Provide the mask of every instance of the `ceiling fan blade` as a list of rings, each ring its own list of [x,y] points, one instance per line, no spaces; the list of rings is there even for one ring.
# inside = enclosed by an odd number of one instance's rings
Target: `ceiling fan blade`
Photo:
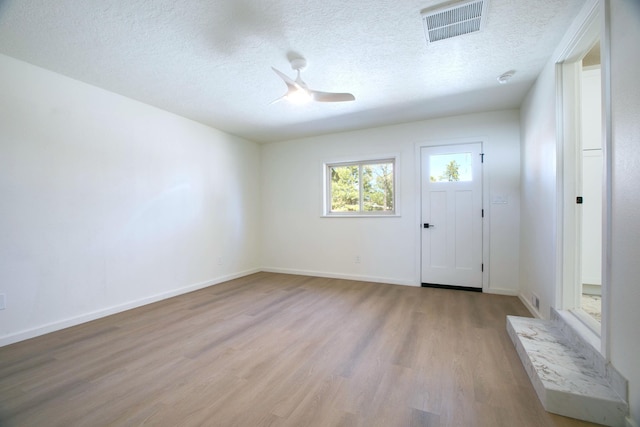
[[[272,66],[273,71],[284,81],[288,89],[286,94],[280,98],[270,103],[272,104],[284,99],[286,99],[294,103],[305,103],[310,100],[314,100],[320,102],[338,102],[351,101],[355,100],[354,94],[346,93],[333,93],[310,90],[307,85],[302,79],[300,73],[301,67],[297,66],[293,68],[298,72],[295,80]]]
[[[295,80],[292,79],[285,74],[278,70],[273,67],[272,66],[273,71],[282,78],[282,79],[288,87],[290,91],[291,90],[297,89],[298,85]]]
[[[285,100],[287,96],[287,94],[284,95],[270,102],[269,105],[272,105],[281,101]]]
[[[316,91],[310,91],[314,100],[320,102],[338,102],[351,101],[355,100],[355,96],[350,93],[332,93]]]

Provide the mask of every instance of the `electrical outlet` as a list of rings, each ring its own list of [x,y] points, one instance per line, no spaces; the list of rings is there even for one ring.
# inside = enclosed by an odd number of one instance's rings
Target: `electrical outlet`
[[[217,262],[218,265],[223,265],[223,257],[218,257]]]
[[[4,310],[6,307],[6,295],[4,294],[0,294],[0,310]]]
[[[359,254],[358,256],[357,254],[354,258],[354,262],[356,263],[360,263],[361,261]]]
[[[537,310],[539,310],[540,307],[539,300],[538,296],[534,294],[532,294],[532,298],[531,302],[533,307]]]

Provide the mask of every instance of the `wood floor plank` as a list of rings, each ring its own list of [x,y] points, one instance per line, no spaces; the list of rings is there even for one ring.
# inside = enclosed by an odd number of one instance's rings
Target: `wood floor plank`
[[[528,315],[518,298],[450,290],[399,286],[355,281],[268,273],[259,273],[1,348],[0,349],[0,426],[275,426],[416,426],[443,427],[472,426],[573,427],[593,425],[544,412],[505,330],[506,315]]]

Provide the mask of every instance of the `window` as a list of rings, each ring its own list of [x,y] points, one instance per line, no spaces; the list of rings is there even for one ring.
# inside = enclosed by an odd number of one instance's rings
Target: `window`
[[[445,182],[458,181],[465,182],[472,181],[472,158],[471,153],[455,153],[451,154],[439,154],[430,156],[430,182]]]
[[[395,215],[395,159],[382,159],[365,161],[326,164],[325,172],[326,176],[326,189],[325,214],[338,216],[349,215]]]

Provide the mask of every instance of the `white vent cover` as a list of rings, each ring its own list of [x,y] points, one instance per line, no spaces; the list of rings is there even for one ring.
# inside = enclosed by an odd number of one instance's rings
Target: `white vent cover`
[[[431,43],[479,31],[483,28],[484,22],[483,18],[486,14],[489,0],[473,0],[471,1],[461,1],[452,2],[425,9],[421,11],[427,42]]]

